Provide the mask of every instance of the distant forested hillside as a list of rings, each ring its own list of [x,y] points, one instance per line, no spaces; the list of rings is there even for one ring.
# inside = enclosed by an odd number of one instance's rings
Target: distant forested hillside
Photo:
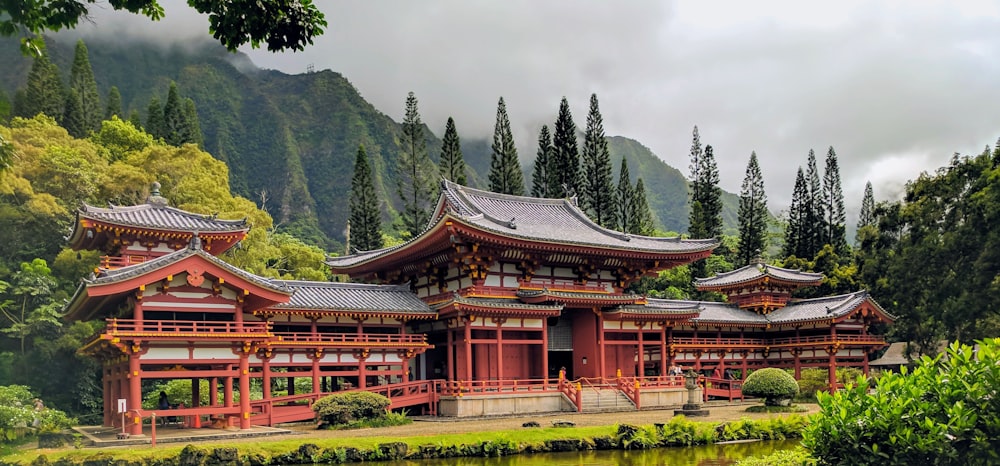
[[[232,192],[255,201],[273,216],[278,229],[330,250],[340,250],[347,218],[347,201],[354,158],[359,144],[363,144],[373,164],[376,188],[383,201],[383,225],[391,226],[400,207],[396,194],[400,125],[366,101],[343,75],[327,70],[295,75],[257,68],[243,54],[231,54],[213,42],[171,46],[138,42],[110,43],[88,42],[90,60],[102,100],[113,85],[121,92],[123,113],[137,112],[144,122],[149,102],[155,96],[164,102],[171,81],[176,82],[179,92],[195,102],[206,151],[228,164]],[[616,181],[622,155],[628,157],[633,178],[644,177],[650,205],[660,229],[685,233],[688,221],[687,184],[682,173],[663,162],[639,142],[623,137],[609,137]],[[0,85],[10,100],[24,84],[32,60],[21,55],[15,40],[0,41]],[[491,153],[488,135],[462,135],[462,146],[469,170],[469,185],[483,188]],[[73,42],[49,38],[48,49],[52,60],[67,77],[73,57]],[[735,228],[736,197],[727,193],[724,219],[727,229]],[[530,173],[535,142],[518,141],[522,147],[522,166]],[[430,157],[436,161],[442,145],[438,136],[425,129]],[[426,122],[437,128],[442,122]],[[406,96],[400,95],[400,108]]]

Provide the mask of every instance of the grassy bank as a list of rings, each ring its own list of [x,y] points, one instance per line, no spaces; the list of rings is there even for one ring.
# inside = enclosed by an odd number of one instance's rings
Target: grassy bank
[[[417,428],[412,436],[378,436],[378,429],[373,429],[371,436],[356,438],[285,438],[278,440],[255,440],[251,442],[216,441],[200,442],[196,445],[133,449],[70,449],[58,451],[24,451],[0,459],[2,465],[29,465],[59,464],[64,466],[100,464],[155,465],[161,466],[214,464],[257,465],[325,463],[335,464],[375,460],[461,457],[491,457],[530,453],[604,449],[634,450],[662,447],[697,445],[731,440],[799,438],[807,420],[806,416],[794,415],[758,420],[744,419],[725,422],[700,422],[678,417],[662,424],[600,426],[563,428],[549,427],[420,436]]]

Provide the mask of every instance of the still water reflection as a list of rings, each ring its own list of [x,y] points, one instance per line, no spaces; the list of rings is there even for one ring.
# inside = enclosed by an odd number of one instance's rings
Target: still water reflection
[[[793,448],[799,444],[799,439],[785,441],[767,441],[730,444],[628,451],[593,451],[518,455],[500,458],[454,458],[423,460],[407,460],[388,462],[373,462],[364,464],[384,466],[431,466],[450,465],[473,466],[573,466],[640,465],[712,466],[717,465],[729,465],[747,456],[762,456],[781,450]]]

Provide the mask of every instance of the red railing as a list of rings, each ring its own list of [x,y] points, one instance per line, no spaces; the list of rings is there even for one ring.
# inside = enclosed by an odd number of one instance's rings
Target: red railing
[[[441,380],[422,380],[409,382],[375,386],[354,390],[358,391],[365,391],[380,394],[390,399],[390,408],[394,409],[427,404],[429,405],[429,415],[436,415],[441,388],[445,381]]]
[[[113,336],[138,333],[151,334],[175,334],[179,333],[190,334],[227,336],[231,334],[252,334],[264,337],[269,335],[270,322],[238,322],[216,321],[186,321],[172,320],[168,321],[154,320],[145,320],[121,319],[113,318],[107,319],[108,323],[104,333]]]
[[[561,383],[556,383],[551,379],[546,378],[542,379],[513,379],[466,381],[440,381],[441,395],[454,396],[481,395],[494,395],[500,393],[539,392],[549,392],[561,390]]]
[[[546,288],[548,291],[563,292],[580,292],[606,294],[609,293],[606,286],[602,285],[584,285],[565,283],[554,283],[538,281],[521,281],[518,289],[526,291],[539,291]]]
[[[748,296],[742,296],[737,298],[736,301],[737,306],[741,308],[765,306],[785,306],[789,300],[789,296],[757,295],[750,295]]]
[[[705,402],[711,396],[726,398],[730,401],[737,399],[743,400],[742,387],[743,380],[738,380],[710,377],[700,377],[699,383],[703,388],[703,398]]]
[[[640,386],[644,388],[673,388],[684,387],[685,383],[685,376],[677,375],[672,376],[649,376],[636,378],[635,380],[639,382]]]
[[[617,379],[617,389],[630,399],[637,410],[641,409],[640,400],[640,386],[641,384],[638,379],[626,377],[622,377]]]
[[[761,339],[743,338],[704,338],[676,337],[670,340],[671,344],[675,345],[694,346],[702,346],[709,345],[733,347],[762,346],[766,346],[766,340]]]
[[[326,346],[422,346],[427,345],[427,337],[423,334],[375,334],[353,333],[321,333],[317,334],[302,332],[273,332],[274,338],[271,342],[272,346],[284,344],[298,345],[303,344]]]
[[[880,335],[868,335],[847,334],[843,335],[822,335],[799,337],[789,337],[772,339],[770,343],[773,346],[824,343],[846,342],[847,343],[877,343],[881,344],[885,343],[884,337]]]
[[[103,269],[116,269],[128,266],[142,263],[151,259],[149,257],[140,255],[126,255],[124,256],[101,256],[100,260],[99,267]]]
[[[578,412],[582,412],[583,408],[582,401],[582,387],[580,382],[571,382],[560,376],[558,383],[558,388],[576,407]]]

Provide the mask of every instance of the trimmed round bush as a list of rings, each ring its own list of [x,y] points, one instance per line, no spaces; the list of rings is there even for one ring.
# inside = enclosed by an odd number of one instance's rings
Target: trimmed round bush
[[[380,394],[361,391],[352,391],[354,392],[337,393],[317,400],[312,407],[320,424],[326,424],[337,425],[346,424],[356,421],[372,420],[385,416],[387,409],[391,403],[390,399]]]
[[[752,372],[743,383],[742,390],[743,394],[755,397],[761,397],[765,399],[765,405],[772,406],[786,406],[789,402],[799,391],[799,387],[794,377],[784,370],[775,368],[766,368]]]

